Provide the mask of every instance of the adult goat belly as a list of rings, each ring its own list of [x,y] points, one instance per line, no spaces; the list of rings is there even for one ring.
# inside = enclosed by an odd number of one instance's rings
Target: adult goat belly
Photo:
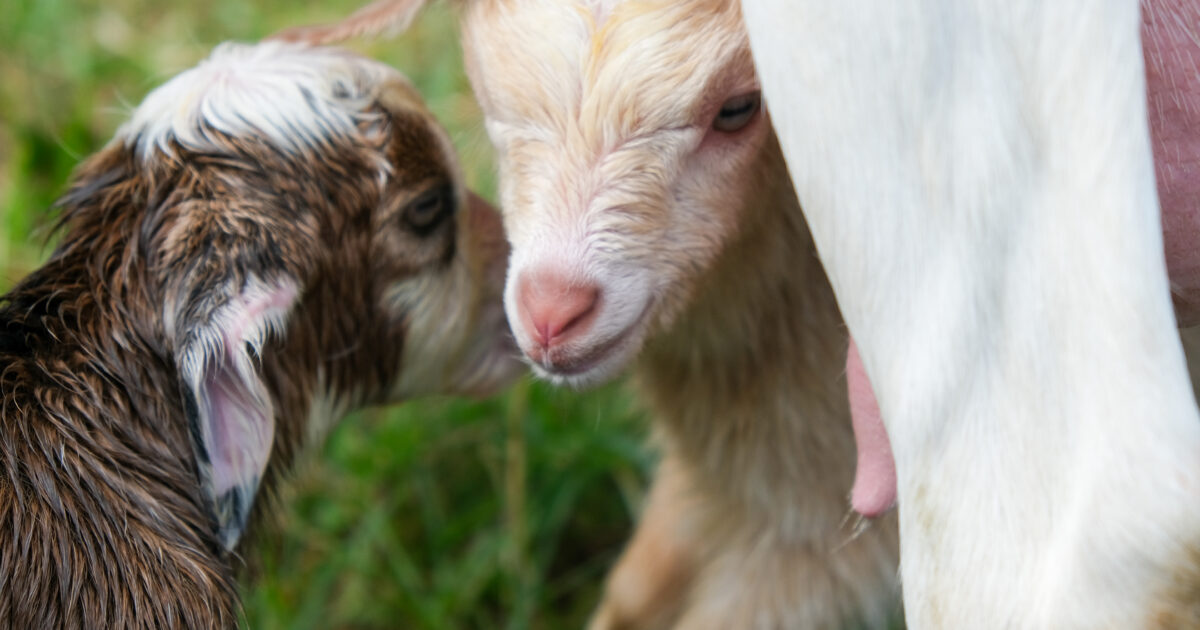
[[[1190,0],[1146,0],[1143,4],[1142,37],[1146,68],[1149,119],[1164,233],[1164,249],[1171,285],[1171,290],[1179,325],[1185,327],[1200,323],[1200,5]]]

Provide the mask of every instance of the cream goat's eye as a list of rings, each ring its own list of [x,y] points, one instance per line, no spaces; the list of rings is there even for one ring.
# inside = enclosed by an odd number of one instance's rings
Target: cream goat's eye
[[[403,213],[404,221],[419,235],[423,236],[430,233],[452,214],[454,207],[453,189],[447,185],[441,185],[419,195],[408,204]]]
[[[757,92],[741,95],[731,98],[724,103],[713,121],[712,126],[714,130],[729,133],[739,131],[748,125],[754,118],[761,106],[761,93]]]

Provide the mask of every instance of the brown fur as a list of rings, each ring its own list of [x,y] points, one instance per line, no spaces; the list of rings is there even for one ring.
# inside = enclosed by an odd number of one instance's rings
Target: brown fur
[[[0,628],[226,628],[235,626],[239,611],[233,559],[218,543],[211,506],[202,490],[172,340],[162,318],[163,304],[183,304],[183,330],[205,322],[223,289],[241,284],[247,274],[281,274],[297,280],[303,291],[282,335],[268,342],[260,358],[263,378],[276,410],[276,441],[263,488],[275,485],[309,435],[308,418],[313,395],[327,395],[355,406],[387,400],[400,372],[407,331],[404,313],[382,309],[387,286],[417,274],[437,274],[453,265],[497,265],[495,235],[466,234],[465,221],[451,220],[426,236],[408,230],[398,216],[412,197],[432,185],[452,186],[463,200],[455,173],[424,109],[384,109],[387,123],[376,147],[338,141],[292,155],[257,137],[220,137],[221,152],[197,153],[180,146],[145,163],[121,142],[112,144],[82,165],[62,203],[62,241],[50,260],[4,297],[0,312]],[[392,174],[379,186],[379,155],[393,165]]]

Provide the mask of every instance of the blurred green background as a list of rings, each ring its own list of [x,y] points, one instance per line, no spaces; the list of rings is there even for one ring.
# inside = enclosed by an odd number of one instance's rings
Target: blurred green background
[[[261,534],[262,543],[247,557],[244,593],[247,626],[258,629],[303,628],[579,628],[597,597],[602,578],[627,536],[653,461],[644,444],[644,420],[620,385],[583,395],[525,381],[500,398],[485,401],[431,400],[358,414],[347,420],[299,466],[293,483],[283,490],[277,527]],[[0,290],[5,290],[46,257],[50,209],[74,165],[102,145],[149,89],[204,57],[214,44],[227,39],[253,40],[290,25],[335,20],[358,6],[356,1],[326,0],[315,3],[227,0],[185,4],[134,0],[5,0],[0,5]],[[399,39],[352,46],[401,68],[416,82],[457,143],[471,185],[489,198],[495,186],[491,152],[462,70],[457,37],[449,9],[438,4],[423,14],[414,30]]]

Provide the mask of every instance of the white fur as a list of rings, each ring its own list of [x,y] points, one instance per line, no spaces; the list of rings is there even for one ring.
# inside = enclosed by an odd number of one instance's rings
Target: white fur
[[[314,444],[322,443],[336,425],[337,421],[346,416],[354,405],[350,404],[361,399],[361,394],[356,392],[346,396],[337,396],[331,393],[324,370],[319,368],[306,424],[305,443]]]
[[[361,127],[380,115],[368,105],[375,96],[373,89],[384,81],[408,81],[391,68],[338,50],[277,41],[254,44],[227,43],[219,45],[205,61],[183,72],[149,94],[115,136],[134,148],[144,160],[155,150],[173,156],[172,142],[192,151],[221,150],[221,142],[209,136],[214,132],[237,137],[264,135],[278,150],[296,152],[303,148],[323,145],[340,138],[358,138]]]
[[[875,389],[893,446],[897,468],[906,613],[912,628],[1146,628],[1200,536],[1200,424],[1177,337],[1167,287],[1148,131],[1137,0],[1095,2],[1024,0],[877,0],[850,4],[820,0],[744,0],[744,10],[765,95],[819,250]]]

